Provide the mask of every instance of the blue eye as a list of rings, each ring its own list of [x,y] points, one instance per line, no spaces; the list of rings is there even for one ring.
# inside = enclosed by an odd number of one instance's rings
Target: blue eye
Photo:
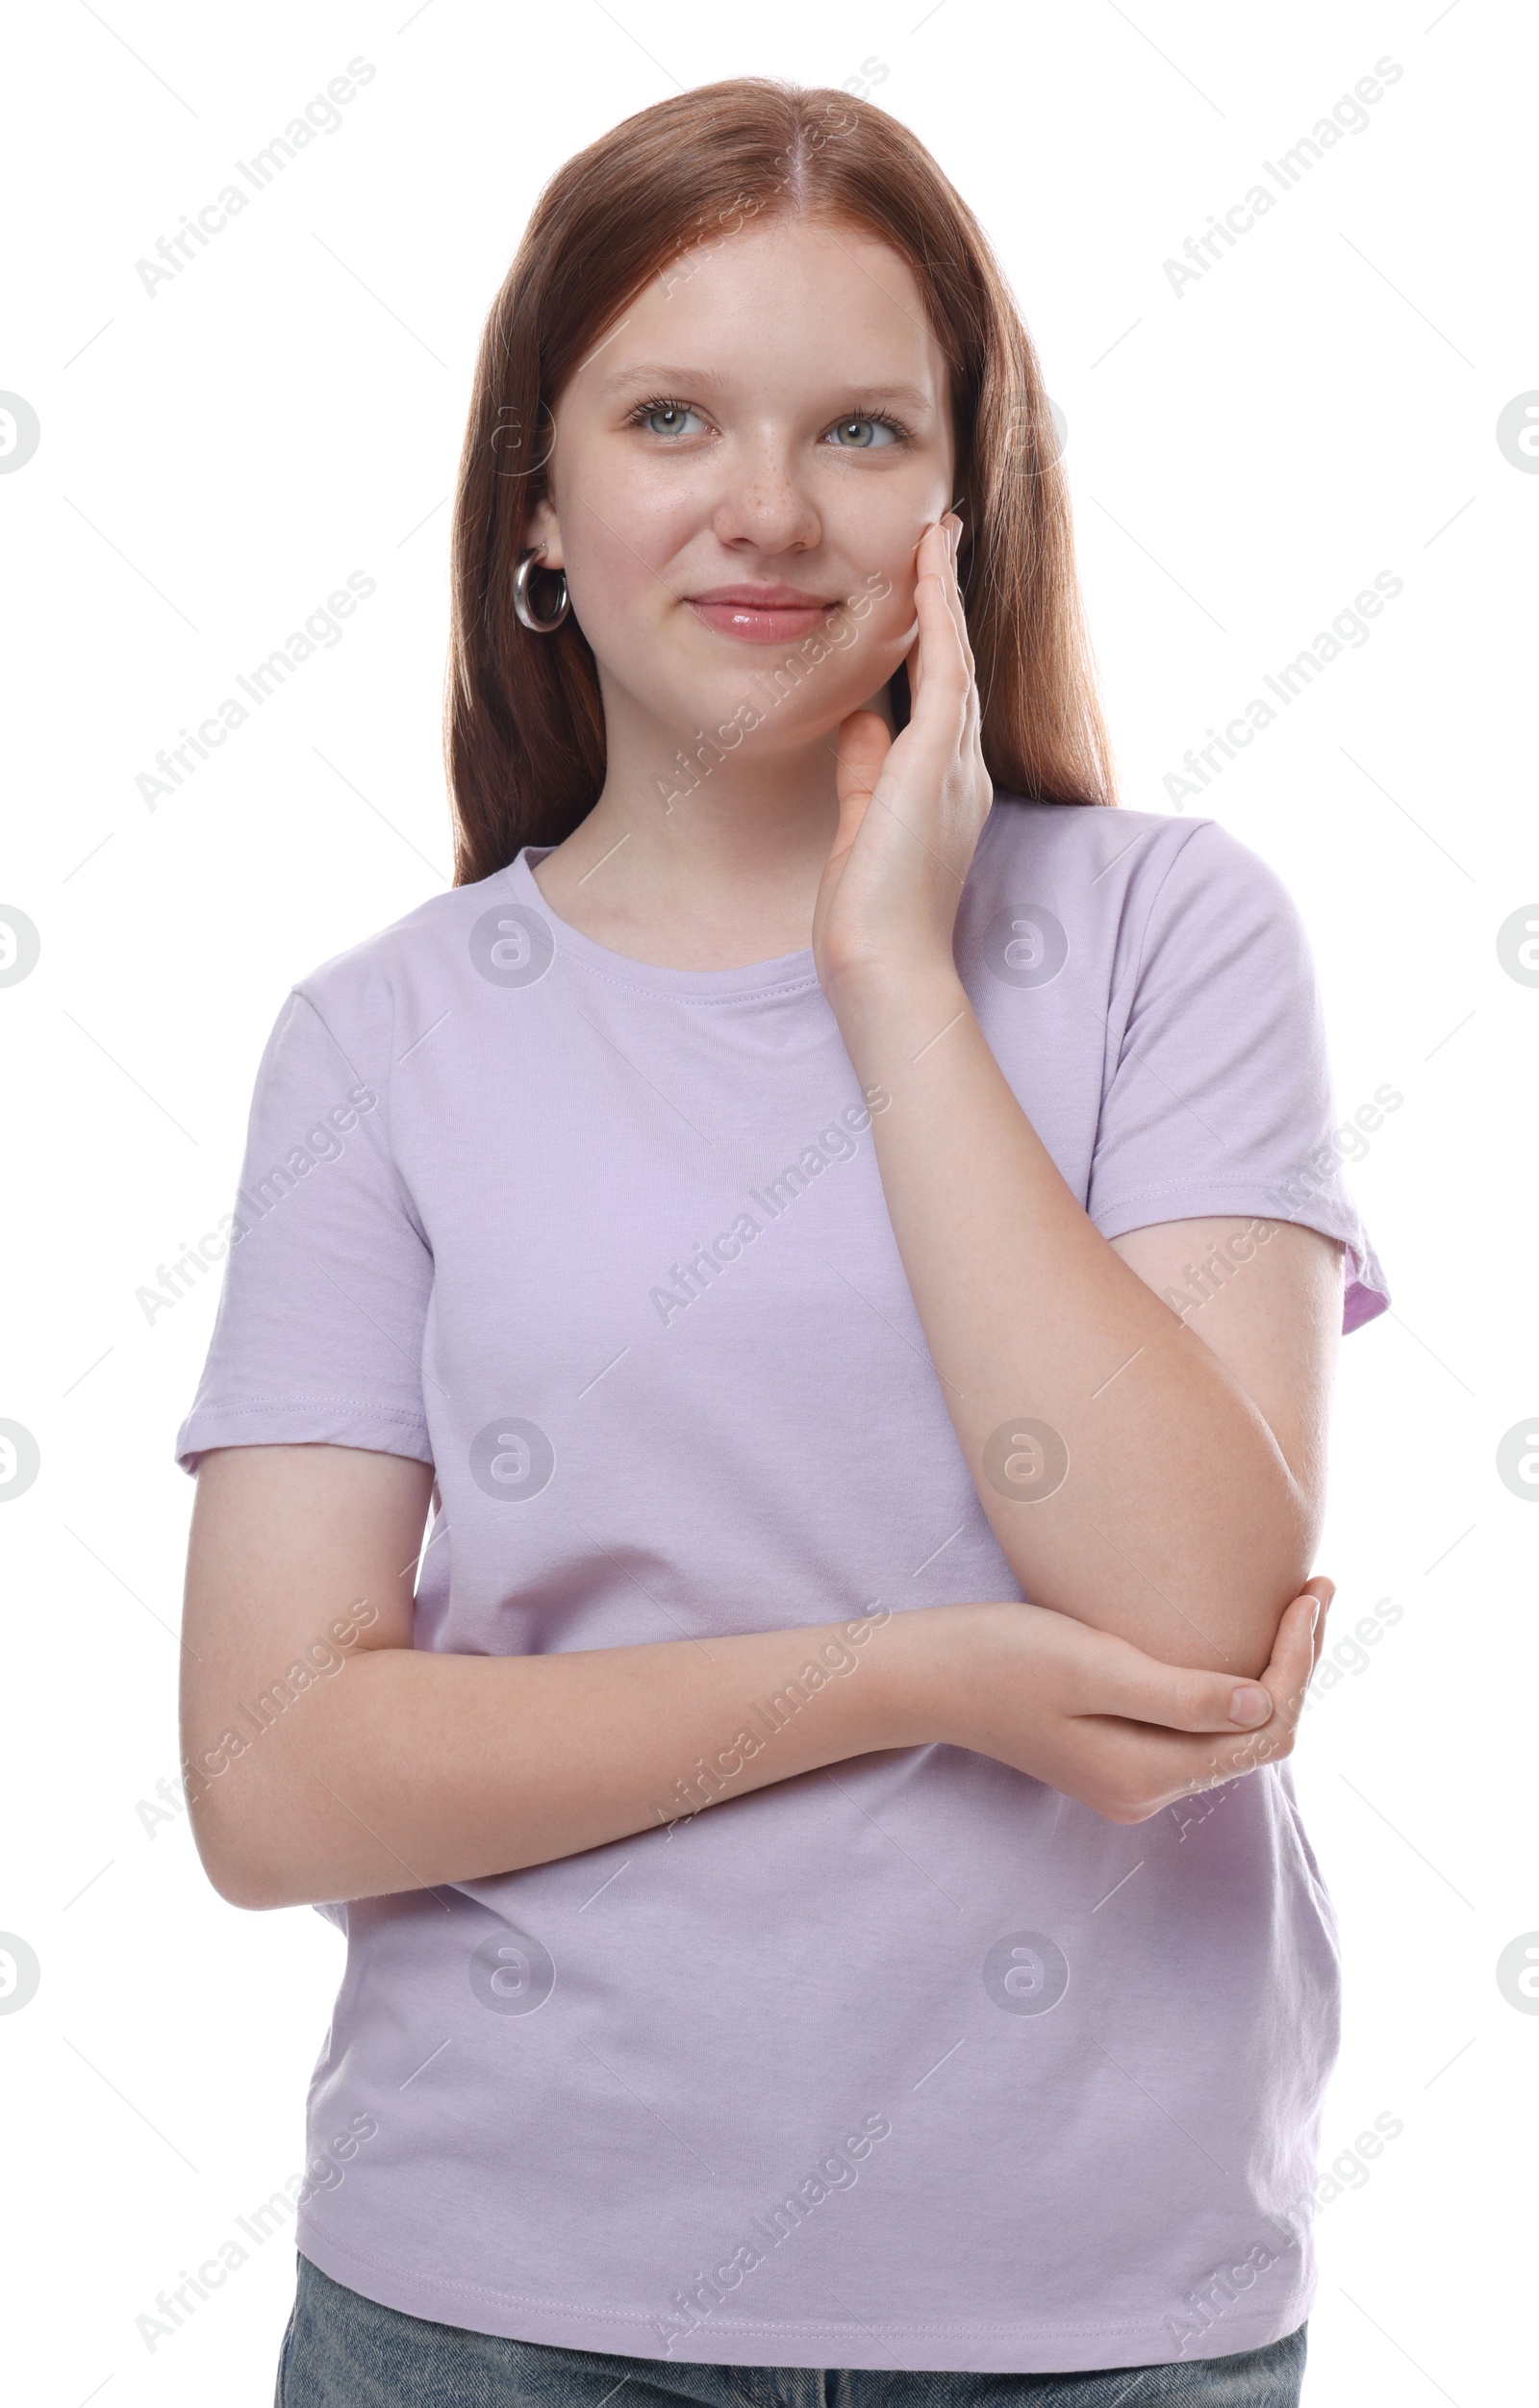
[[[837,447],[851,448],[886,447],[897,440],[897,430],[892,422],[878,417],[856,417],[842,421],[831,430],[828,438]]]
[[[671,401],[657,400],[643,404],[633,416],[633,421],[649,432],[666,438],[678,436],[685,431],[685,421],[698,415],[686,405]]]

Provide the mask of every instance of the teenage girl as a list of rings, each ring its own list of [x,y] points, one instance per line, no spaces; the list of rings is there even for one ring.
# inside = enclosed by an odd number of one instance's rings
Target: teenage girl
[[[981,230],[918,140],[870,104],[749,79],[690,92],[631,118],[561,169],[542,196],[486,327],[456,503],[449,736],[457,883],[295,986],[263,1054],[218,1325],[177,1456],[198,1478],[189,1573],[185,1772],[202,1860],[221,1895],[247,1909],[315,1903],[346,1935],[346,1971],[313,2083],[279,2398],[290,2408],[639,2400],[867,2408],[1296,2402],[1312,2289],[1313,2149],[1338,2027],[1335,1929],[1285,1764],[1331,1584],[1307,1578],[1319,1532],[1335,1334],[1384,1307],[1382,1276],[1332,1165],[1330,1092],[1309,951],[1277,878],[1218,824],[1116,807],[1076,596],[1067,488],[1036,356]]]

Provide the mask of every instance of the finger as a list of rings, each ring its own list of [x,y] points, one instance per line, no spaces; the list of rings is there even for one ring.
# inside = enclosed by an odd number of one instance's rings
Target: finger
[[[1274,1701],[1279,1724],[1291,1732],[1299,1715],[1314,1664],[1314,1634],[1325,1610],[1315,1588],[1306,1586],[1286,1610],[1279,1622],[1271,1660],[1259,1678]]]
[[[1319,1598],[1321,1610],[1315,1621],[1311,1673],[1318,1668],[1325,1646],[1328,1611],[1335,1593],[1335,1584],[1327,1575],[1312,1575],[1301,1593],[1313,1593]]]
[[[916,632],[907,661],[912,697],[917,701],[926,666],[926,620],[923,590],[927,578],[933,580],[939,591],[931,599],[944,605],[954,636],[957,622],[950,604],[948,589],[952,586],[952,540],[948,516],[928,524],[922,532],[916,552]],[[931,618],[929,650],[934,651],[936,639],[945,640],[945,621]]]
[[[938,544],[917,583],[916,599],[920,617],[920,640],[924,672],[934,672],[943,685],[964,697],[972,685],[972,671],[965,621],[949,546],[949,538],[944,525],[935,530]]]
[[[926,570],[938,577],[959,656],[971,679],[973,665],[969,642],[965,611],[961,596],[957,564],[960,542],[960,521],[953,513],[948,513],[936,523],[935,532],[941,537],[938,552],[930,556]]]
[[[1275,1708],[1269,1720],[1250,1733],[1229,1732],[1220,1738],[1182,1737],[1172,1728],[1159,1729],[1149,1722],[1104,1725],[1121,1736],[1117,1777],[1130,1794],[1151,1800],[1151,1814],[1176,1800],[1234,1781],[1289,1753],[1313,1663],[1313,1627],[1325,1610],[1312,1584],[1300,1591],[1282,1617],[1262,1682]],[[1189,1678],[1209,1681],[1209,1673]]]
[[[861,709],[847,716],[839,725],[835,740],[836,786],[840,815],[833,850],[836,854],[851,844],[863,819],[894,739],[884,722],[876,712]]]
[[[936,569],[926,569],[916,585],[918,634],[907,659],[911,699],[910,724],[915,749],[923,744],[934,750],[934,775],[941,777],[956,753],[971,683],[945,590],[945,559]]]
[[[947,533],[947,574],[946,584],[947,601],[957,631],[959,646],[971,679],[975,675],[975,666],[960,582],[960,555],[963,532],[962,521],[956,512],[952,510],[942,522]]]
[[[981,697],[978,690],[975,661],[960,582],[960,553],[963,530],[961,520],[954,508],[942,522],[947,541],[944,587],[946,605],[952,623],[961,673],[965,680],[962,727],[958,748],[965,754],[975,755],[979,769],[983,768]]]
[[[1237,1681],[1233,1675],[1165,1664],[1128,1643],[1110,1656],[1100,1650],[1086,1676],[1087,1713],[1117,1716],[1176,1732],[1250,1733],[1262,1728],[1274,1714],[1274,1700],[1263,1682]]]
[[[1280,1620],[1271,1659],[1259,1681],[1274,1709],[1266,1721],[1245,1735],[1228,1726],[1218,1744],[1175,1736],[1173,1731],[1151,1729],[1140,1735],[1147,1744],[1142,1762],[1156,1795],[1167,1798],[1196,1793],[1255,1770],[1288,1753],[1311,1670],[1313,1625],[1324,1609],[1313,1589],[1305,1589],[1290,1604]],[[1210,1675],[1192,1676],[1208,1682]]]

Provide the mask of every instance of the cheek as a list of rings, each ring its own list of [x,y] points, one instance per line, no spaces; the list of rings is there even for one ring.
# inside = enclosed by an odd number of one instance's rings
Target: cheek
[[[606,477],[601,470],[575,478],[561,514],[565,552],[575,602],[581,595],[591,609],[612,604],[628,613],[640,597],[654,594],[661,600],[670,599],[669,568],[687,539],[693,521],[687,503],[675,493],[640,483],[612,470]]]
[[[632,512],[623,520],[608,506],[609,497],[595,497],[595,507],[579,507],[563,518],[562,527],[568,578],[574,616],[601,666],[607,664],[629,684],[643,676],[659,644],[661,622],[672,606],[677,582],[669,568],[677,550],[666,528]]]
[[[864,594],[870,598],[863,617],[847,613],[845,626],[854,630],[854,641],[846,642],[837,656],[834,672],[842,684],[860,691],[854,699],[864,699],[891,678],[911,646],[915,619],[913,561],[911,556],[868,570],[862,563],[851,563],[855,570],[848,583],[858,602]],[[865,584],[867,574],[875,574],[891,588],[884,594]]]
[[[876,593],[867,617],[860,622],[867,646],[901,653],[909,640],[916,621],[915,591],[917,578],[911,550],[900,560],[883,568],[882,577],[891,586],[887,594]]]
[[[863,513],[862,520],[837,532],[836,546],[844,568],[848,592],[855,597],[870,596],[870,606],[859,620],[862,646],[899,646],[910,635],[916,621],[917,548],[933,511],[925,507],[929,495],[895,493],[882,498],[887,506]]]
[[[824,530],[845,567],[850,592],[872,594],[872,608],[861,624],[870,633],[886,639],[898,638],[914,626],[918,548],[927,526],[946,509],[951,489],[937,473],[938,464],[927,455],[906,465],[899,473],[850,481],[855,490],[829,511]]]

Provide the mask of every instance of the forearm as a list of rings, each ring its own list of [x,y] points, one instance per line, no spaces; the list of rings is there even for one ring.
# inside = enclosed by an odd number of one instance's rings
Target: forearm
[[[835,1000],[843,1033],[862,1086],[891,1098],[871,1126],[892,1225],[941,1386],[991,1524],[1028,1597],[1126,1638],[1163,1660],[1255,1673],[1266,1662],[1280,1613],[1307,1573],[1317,1534],[1314,1509],[1261,1414],[1199,1337],[1183,1326],[1101,1236],[1063,1179],[998,1068],[954,971],[881,979]],[[1058,1484],[1009,1482],[1010,1422],[1042,1423],[1067,1449],[1068,1469]]]
[[[938,1606],[771,1633],[527,1657],[479,1657],[379,1646],[350,1657],[341,1675],[299,1699],[217,1777],[197,1776],[196,1739],[188,1748],[188,1786],[200,1850],[214,1884],[237,1904],[258,1907],[341,1900],[498,1875],[671,1825],[710,1806],[853,1756],[916,1743],[924,1736],[922,1667],[943,1648],[940,1617],[968,1610]]]

